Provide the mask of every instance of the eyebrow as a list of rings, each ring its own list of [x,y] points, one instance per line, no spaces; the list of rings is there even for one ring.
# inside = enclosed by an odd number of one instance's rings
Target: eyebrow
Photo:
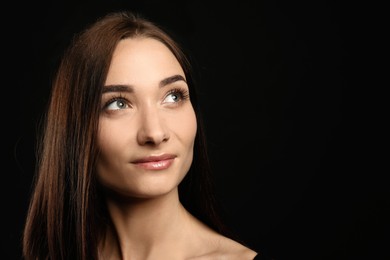
[[[103,91],[103,95],[104,93],[115,92],[126,92],[130,93],[134,92],[134,89],[132,85],[128,85],[118,84],[116,85],[108,85],[104,86]],[[161,88],[165,86],[173,83],[178,81],[182,81],[186,82],[186,81],[183,76],[179,75],[174,75],[160,81],[159,83],[159,87]]]
[[[159,86],[160,88],[170,84],[178,81],[182,81],[186,82],[186,81],[183,76],[179,75],[175,75],[171,76],[162,80],[161,82],[160,80]]]
[[[128,85],[105,85],[102,91],[103,94],[111,92],[126,92],[130,93],[134,92],[133,87],[134,86]]]

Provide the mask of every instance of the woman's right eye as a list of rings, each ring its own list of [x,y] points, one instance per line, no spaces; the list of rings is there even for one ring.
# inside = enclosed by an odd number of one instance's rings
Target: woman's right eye
[[[113,100],[111,100],[107,102],[105,108],[108,110],[116,110],[125,109],[129,107],[125,99],[120,98],[116,98]]]

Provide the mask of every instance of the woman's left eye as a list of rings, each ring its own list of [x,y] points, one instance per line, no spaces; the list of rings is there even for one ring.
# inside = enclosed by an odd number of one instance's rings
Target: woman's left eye
[[[179,90],[175,89],[175,90],[170,91],[167,95],[164,100],[164,102],[171,103],[177,103],[183,100],[188,98],[188,93],[183,91],[184,90]]]

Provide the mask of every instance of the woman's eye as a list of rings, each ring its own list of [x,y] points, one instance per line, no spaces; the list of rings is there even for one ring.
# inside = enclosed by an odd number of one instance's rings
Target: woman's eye
[[[181,97],[179,93],[170,93],[165,99],[166,102],[176,102],[180,101],[180,97]]]
[[[106,107],[109,110],[117,110],[124,109],[128,107],[127,102],[126,104],[125,100],[121,99],[116,99],[116,100],[109,102]]]
[[[173,90],[169,93],[168,93],[164,100],[164,102],[169,103],[177,103],[187,98],[188,98],[188,94],[182,90]]]

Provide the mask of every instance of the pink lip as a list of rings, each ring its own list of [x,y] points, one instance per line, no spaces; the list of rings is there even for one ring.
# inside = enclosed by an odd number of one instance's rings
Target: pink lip
[[[150,156],[139,159],[132,162],[133,164],[137,165],[137,166],[147,170],[161,170],[169,168],[173,162],[175,158],[175,156],[174,155],[164,154],[165,155],[157,156]]]

